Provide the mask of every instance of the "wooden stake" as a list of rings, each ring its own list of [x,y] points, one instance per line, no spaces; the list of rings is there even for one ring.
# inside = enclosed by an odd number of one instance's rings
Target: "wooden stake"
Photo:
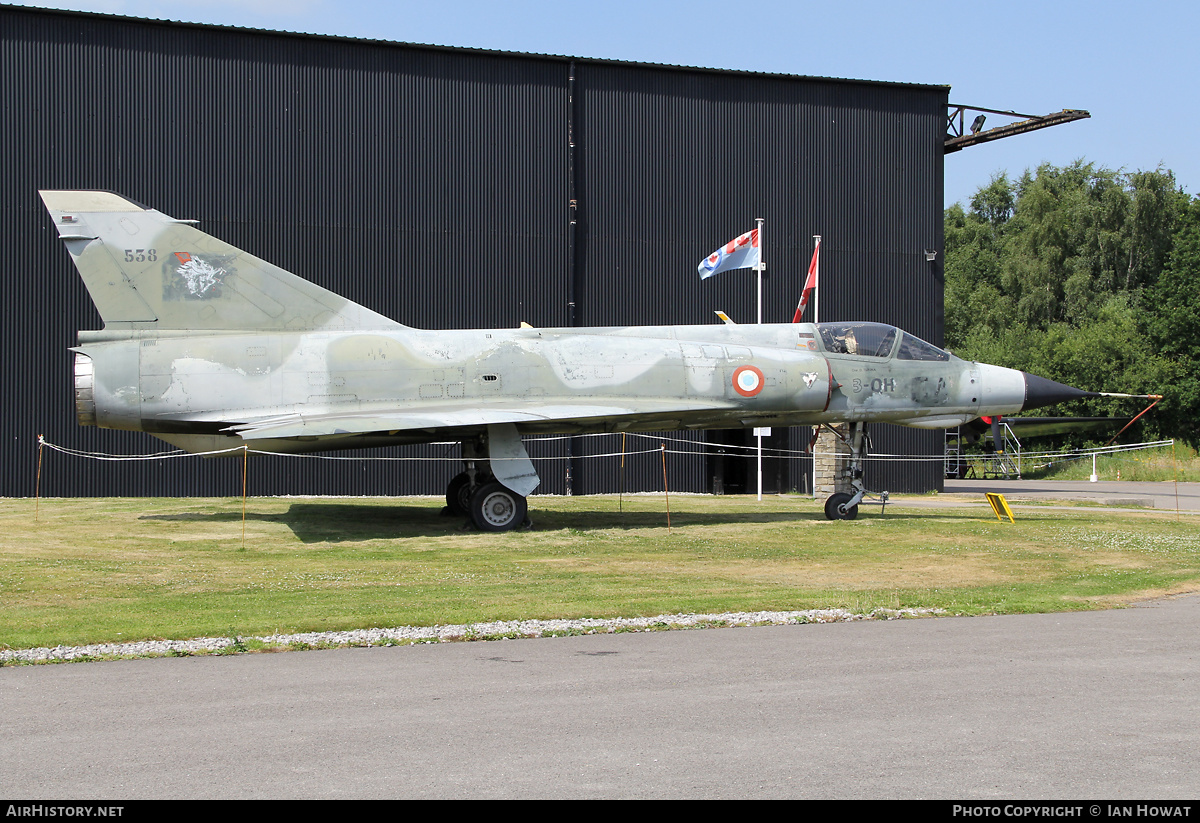
[[[245,545],[245,532],[246,510],[247,474],[248,462],[248,446],[244,446],[243,465],[243,490],[242,527],[242,548],[244,551]]]
[[[46,439],[41,434],[37,434],[37,479],[34,484],[34,522],[37,523],[37,513],[40,511],[42,503],[42,446],[46,443]]]
[[[626,439],[627,434],[623,431],[622,436],[622,451],[620,464],[619,487],[619,513],[623,514],[623,494],[625,463]]]
[[[666,454],[665,443],[661,443],[661,447],[663,471],[664,483],[664,492],[666,503],[668,533],[671,534],[671,529],[669,503],[669,495],[667,479],[666,458]]]

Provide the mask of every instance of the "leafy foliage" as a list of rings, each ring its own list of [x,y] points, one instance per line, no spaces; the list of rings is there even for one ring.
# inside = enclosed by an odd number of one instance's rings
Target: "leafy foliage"
[[[1150,433],[1200,443],[1200,204],[1177,187],[1172,171],[1160,169],[1130,173],[1102,169],[1082,160],[1065,167],[1044,165],[1014,181],[1002,173],[978,190],[967,209],[957,204],[946,210],[946,345],[965,357],[1017,368],[1072,385],[1094,390],[1165,394],[1160,411],[1149,422]],[[1078,401],[1047,413],[1094,415],[1123,414],[1109,401]]]
[[[1155,283],[1147,289],[1145,319],[1148,335],[1158,356],[1158,377],[1167,388],[1163,390],[1171,401],[1165,410],[1167,426],[1194,445],[1200,440],[1200,198],[1191,202],[1181,217],[1174,244],[1162,273]]]

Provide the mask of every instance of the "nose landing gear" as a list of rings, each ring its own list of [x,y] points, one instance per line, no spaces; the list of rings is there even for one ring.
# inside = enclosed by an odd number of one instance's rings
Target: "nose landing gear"
[[[860,503],[881,506],[881,513],[885,510],[888,500],[888,492],[884,491],[876,495],[866,491],[863,481],[863,462],[869,446],[869,439],[866,435],[866,425],[862,422],[852,422],[848,436],[842,434],[835,429],[830,428],[850,450],[850,472],[852,493],[838,492],[830,496],[826,501],[824,508],[825,516],[830,520],[854,520],[857,516]]]

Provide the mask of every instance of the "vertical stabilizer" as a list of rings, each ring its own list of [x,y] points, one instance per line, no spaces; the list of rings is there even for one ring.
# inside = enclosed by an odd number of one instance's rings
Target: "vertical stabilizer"
[[[130,329],[187,330],[272,330],[277,331],[390,329],[403,328],[400,324],[196,229],[186,221],[177,220],[115,193],[103,191],[41,191],[40,195],[108,330]]]

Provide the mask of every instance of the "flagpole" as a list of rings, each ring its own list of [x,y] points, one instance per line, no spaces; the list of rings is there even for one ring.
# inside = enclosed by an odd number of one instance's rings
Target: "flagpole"
[[[760,326],[763,322],[762,299],[762,283],[763,273],[766,267],[764,225],[764,218],[756,218],[759,243],[759,262],[756,267],[757,271],[757,322]],[[756,432],[757,450],[757,500],[761,503],[763,488],[762,461],[762,430],[759,426]]]
[[[814,311],[813,320],[814,324],[819,322],[819,257],[816,264],[813,292],[814,306]],[[814,248],[818,249],[821,239],[821,235],[814,235]]]
[[[813,297],[814,312],[813,319],[814,325],[819,322],[819,258],[816,252],[819,248],[821,237],[820,235],[814,235],[814,256],[816,260],[814,272]],[[813,461],[813,497],[815,500],[817,496],[816,487],[816,452],[814,448],[812,459]]]
[[[763,321],[762,310],[762,281],[763,273],[766,267],[764,227],[764,218],[756,218],[756,222],[758,231],[759,251],[759,261],[755,268],[757,272],[757,323],[761,325]]]

